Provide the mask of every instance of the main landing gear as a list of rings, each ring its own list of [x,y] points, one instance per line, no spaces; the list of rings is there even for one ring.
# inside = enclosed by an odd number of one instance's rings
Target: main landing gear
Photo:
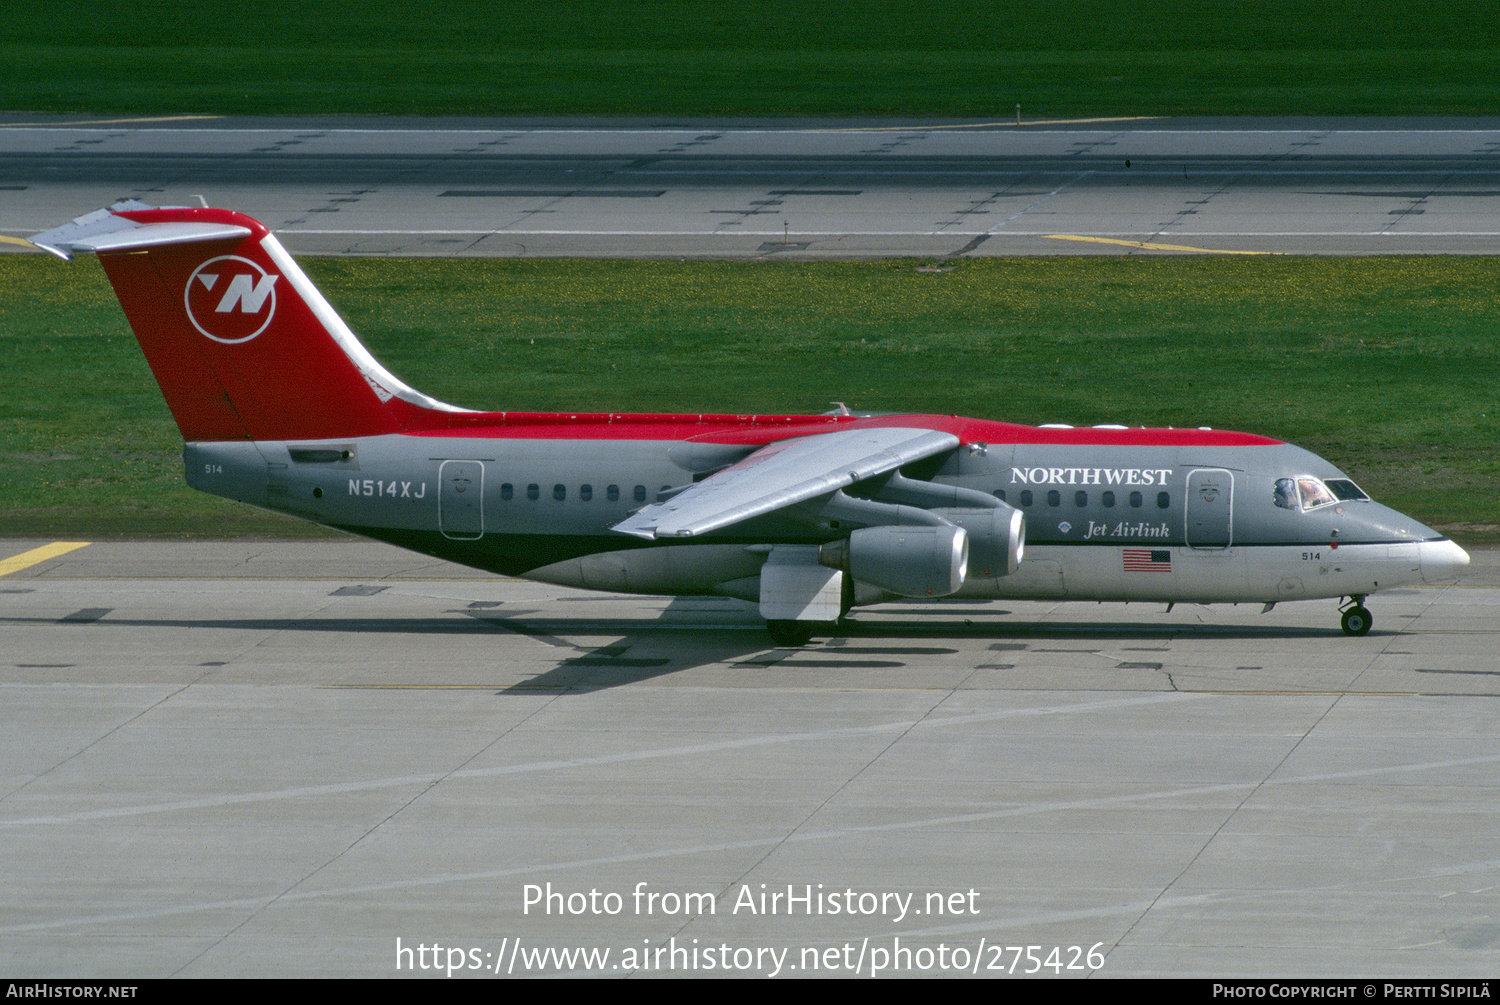
[[[834,626],[830,623],[826,624],[822,622],[794,620],[768,620],[767,629],[772,638],[778,645],[788,647],[800,647],[806,645],[818,630],[831,631]]]
[[[814,636],[828,636],[835,633],[839,625],[853,606],[855,599],[855,583],[849,575],[842,575],[839,591],[838,619],[826,621],[812,620],[767,619],[766,625],[769,635],[778,646],[795,648],[807,645]],[[828,607],[818,613],[831,613]]]
[[[1363,606],[1364,596],[1358,595],[1350,598],[1352,605],[1344,608],[1341,620],[1341,627],[1345,634],[1353,636],[1362,636],[1368,633],[1373,623],[1373,618],[1368,609]]]

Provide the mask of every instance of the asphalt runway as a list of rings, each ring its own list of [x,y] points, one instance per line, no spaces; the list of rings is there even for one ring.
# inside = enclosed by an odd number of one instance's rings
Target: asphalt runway
[[[1500,120],[1144,120],[1044,123],[909,123],[603,122],[205,119],[76,121],[0,116],[0,234],[24,237],[126,196],[157,204],[196,204],[197,199],[247,212],[273,227],[293,253],[516,256],[702,257],[945,257],[994,255],[1183,253],[1488,254],[1500,247]]]
[[[1332,602],[1259,607],[972,603],[863,608],[842,635],[802,650],[773,647],[749,604],[585,593],[492,577],[369,542],[88,544],[0,577],[6,861],[0,967],[14,976],[413,976],[517,974],[826,975],[1245,976],[1486,977],[1500,969],[1500,925],[1495,919],[1500,693],[1494,613],[1500,609],[1500,553],[1478,552],[1463,583],[1372,596],[1376,628],[1362,639],[1340,634]],[[0,562],[47,543],[3,541]]]
[[[1500,555],[1478,551],[1463,583],[1376,595],[1370,635],[1344,638],[1332,602],[1260,607],[967,603],[861,609],[845,633],[802,650],[773,647],[751,608],[726,600],[672,600],[592,594],[498,578],[363,542],[93,544],[7,565],[48,541],[0,541],[5,859],[0,955],[5,973],[26,977],[296,976],[673,975],[1273,976],[1487,977],[1500,970],[1497,828]],[[126,195],[162,204],[207,199],[266,219],[295,253],[795,257],[1255,252],[1491,253],[1500,234],[1500,122],[1144,122],[1029,125],[938,123],[619,123],[252,121],[61,123],[0,120],[0,235],[29,235]]]

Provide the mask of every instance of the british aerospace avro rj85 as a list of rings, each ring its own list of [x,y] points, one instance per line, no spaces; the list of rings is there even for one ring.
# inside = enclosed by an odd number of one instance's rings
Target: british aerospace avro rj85
[[[1359,636],[1372,626],[1365,596],[1391,587],[1450,578],[1469,561],[1465,551],[1439,533],[1372,500],[1334,465],[1294,445],[1246,433],[1195,429],[1035,427],[942,415],[693,415],[478,412],[443,404],[405,385],[374,359],[264,225],[242,214],[211,208],[154,208],[130,201],[31,238],[58,255],[97,253],[184,436],[187,478],[194,487],[483,569],[572,587],[666,595],[723,594],[757,603],[776,642],[800,645],[855,606],[902,598],[976,597],[1063,600],[1272,603],[1343,597],[1342,629]]]

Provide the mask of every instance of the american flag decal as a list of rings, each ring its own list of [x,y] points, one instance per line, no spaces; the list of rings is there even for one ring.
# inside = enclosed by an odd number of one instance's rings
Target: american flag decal
[[[1167,550],[1159,550],[1126,548],[1122,552],[1124,572],[1139,572],[1146,571],[1171,572],[1171,553]]]

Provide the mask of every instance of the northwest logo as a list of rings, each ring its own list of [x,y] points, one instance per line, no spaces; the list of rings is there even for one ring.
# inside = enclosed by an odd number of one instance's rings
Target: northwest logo
[[[205,336],[220,343],[231,344],[247,342],[262,333],[271,322],[276,306],[275,285],[280,276],[266,272],[257,262],[238,256],[221,256],[202,263],[189,278],[185,292],[185,303],[189,321]]]

